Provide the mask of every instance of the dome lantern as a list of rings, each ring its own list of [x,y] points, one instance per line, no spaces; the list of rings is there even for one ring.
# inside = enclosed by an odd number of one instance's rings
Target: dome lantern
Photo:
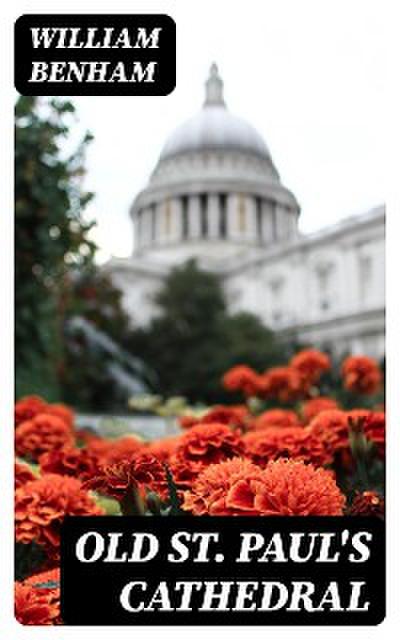
[[[270,153],[262,137],[250,123],[234,115],[227,109],[223,96],[223,82],[218,70],[217,64],[213,63],[210,68],[209,75],[206,81],[206,92],[203,106],[195,115],[178,126],[167,139],[161,151],[159,161],[188,152],[202,152],[206,150],[230,150],[252,154],[271,161]]]
[[[209,76],[206,82],[206,95],[205,99],[204,106],[226,106],[223,98],[223,83],[222,79],[219,74],[217,65],[214,62],[211,66]]]

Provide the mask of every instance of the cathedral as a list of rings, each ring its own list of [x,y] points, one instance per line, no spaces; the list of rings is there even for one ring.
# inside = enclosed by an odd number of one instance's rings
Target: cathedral
[[[339,356],[348,352],[380,357],[384,355],[384,262],[385,209],[380,206],[312,234],[303,235],[298,228],[300,207],[293,193],[283,185],[265,141],[252,125],[231,113],[224,102],[223,84],[216,65],[212,65],[206,84],[205,99],[200,111],[173,131],[165,143],[146,187],[135,197],[130,212],[133,226],[134,250],[131,257],[122,259],[113,258],[105,266],[115,285],[122,290],[124,305],[135,326],[145,325],[156,312],[152,299],[170,269],[192,258],[196,258],[199,267],[217,274],[222,282],[230,310],[253,312],[282,338],[329,349]]]

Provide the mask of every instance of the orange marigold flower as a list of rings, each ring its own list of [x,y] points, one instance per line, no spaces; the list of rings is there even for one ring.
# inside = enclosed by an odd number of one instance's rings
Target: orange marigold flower
[[[113,441],[96,435],[92,435],[86,434],[84,437],[85,445],[86,449],[92,454],[96,456],[101,463],[104,464],[112,448]],[[81,431],[78,436],[81,438]]]
[[[98,469],[99,464],[98,457],[90,451],[86,449],[73,447],[64,447],[64,448],[46,452],[39,457],[40,468],[42,473],[54,473],[56,474],[77,477],[83,481],[95,475]]]
[[[349,515],[360,516],[376,516],[380,518],[384,518],[385,507],[384,502],[384,498],[375,491],[365,491],[356,495],[349,509]]]
[[[316,468],[309,464],[305,464],[301,461],[285,460],[277,460],[269,463],[263,472],[262,482],[257,492],[255,504],[261,515],[292,516],[323,516],[328,515],[335,516],[342,515],[345,504],[345,496],[341,492],[331,474],[322,468]]]
[[[114,440],[110,440],[97,436],[89,439],[86,448],[97,457],[102,464],[112,464],[119,461],[130,458],[143,450],[144,443],[135,437],[133,436],[124,436]]]
[[[178,493],[181,493],[185,489],[189,489],[198,475],[199,470],[206,468],[201,463],[195,464],[175,455],[170,458],[167,464],[175,485],[178,489]]]
[[[15,616],[17,621],[23,625],[38,625],[36,626],[61,624],[60,611],[60,594],[59,589],[37,588],[26,582],[15,582]]]
[[[121,460],[129,458],[139,453],[143,450],[143,442],[134,436],[124,436],[110,442],[110,447],[105,460],[107,464],[112,464]]]
[[[100,493],[114,498],[119,501],[123,501],[131,495],[137,490],[148,489],[155,492],[164,497],[167,492],[167,486],[166,473],[162,463],[153,456],[146,453],[132,456],[114,463],[105,465],[100,468],[95,476],[84,483],[84,488],[93,490]]]
[[[294,411],[283,409],[271,409],[262,413],[251,422],[249,426],[249,430],[256,431],[271,427],[277,427],[284,428],[301,426],[297,415]]]
[[[261,378],[260,391],[260,396],[270,399],[275,399],[284,404],[292,402],[300,398],[308,391],[308,387],[301,375],[297,370],[291,367],[277,367],[267,370]]]
[[[79,429],[75,429],[76,439],[82,444],[89,444],[91,441],[96,440],[102,439],[97,433],[90,428],[83,428]]]
[[[332,453],[339,452],[349,449],[349,422],[348,413],[340,410],[325,410],[318,414],[309,424],[309,430],[323,441]]]
[[[316,383],[320,378],[323,373],[331,368],[331,362],[328,355],[316,349],[306,349],[296,354],[290,361],[290,366],[297,370],[305,380],[312,384]]]
[[[255,499],[262,476],[262,470],[248,460],[240,458],[233,458],[226,461],[206,467],[194,482],[190,490],[184,492],[182,509],[201,516],[206,514],[219,516],[234,515],[259,515],[259,511],[255,506]]]
[[[268,461],[280,458],[288,458],[312,463],[317,466],[325,465],[332,462],[332,454],[325,442],[309,429],[301,426],[296,427],[272,427],[259,431],[247,433],[243,438],[245,445],[245,453],[254,463],[264,466]]]
[[[191,466],[194,471],[198,471],[204,466],[222,461],[240,454],[243,450],[243,444],[239,433],[231,430],[227,425],[216,423],[208,423],[195,426],[182,436],[176,451],[176,456]]]
[[[242,392],[246,396],[255,396],[259,393],[260,380],[260,376],[251,368],[245,365],[237,365],[228,370],[223,377],[223,385],[226,390],[233,392]]]
[[[183,509],[197,515],[259,515],[263,516],[274,515],[342,515],[345,502],[345,497],[340,491],[331,475],[322,468],[316,469],[299,461],[283,460],[271,461],[263,471],[251,462],[240,458],[233,459],[208,467],[198,476],[190,490],[184,493]]]
[[[175,453],[180,442],[181,436],[175,436],[152,441],[146,446],[144,451],[149,454],[153,456],[159,460],[163,462],[168,462]]]
[[[244,405],[233,405],[229,406],[221,405],[217,405],[209,410],[200,417],[198,417],[187,415],[181,416],[179,422],[183,429],[188,429],[198,424],[216,423],[225,424],[230,426],[244,429],[246,427],[249,414],[248,408]]]
[[[229,406],[219,405],[209,410],[206,414],[202,416],[200,423],[205,424],[214,423],[225,424],[232,427],[245,428],[249,412],[247,406],[243,405],[235,405]]]
[[[75,419],[75,415],[72,409],[62,403],[57,403],[53,404],[47,405],[45,412],[47,414],[56,416],[60,418],[71,428],[73,427]]]
[[[72,446],[74,443],[74,436],[72,431],[68,425],[60,418],[56,416],[40,413],[30,420],[20,423],[16,429],[15,436],[15,446],[17,455],[30,458],[36,460],[42,453],[66,446]]]
[[[15,464],[14,479],[15,477],[15,487],[16,489],[27,482],[31,481],[36,479],[36,477],[30,468],[27,464],[20,463],[16,461]]]
[[[45,570],[35,574],[25,579],[22,584],[25,586],[31,586],[35,592],[42,591],[50,596],[50,602],[52,609],[52,613],[58,612],[56,617],[51,624],[62,624],[60,609],[60,570],[58,566],[49,570]]]
[[[16,540],[22,543],[28,544],[34,541],[38,544],[43,546],[51,559],[58,559],[59,553],[60,527],[62,521],[66,515],[103,515],[103,510],[98,507],[94,500],[83,488],[81,483],[78,479],[54,474],[46,474],[40,478],[26,483],[16,490],[15,498]]]
[[[366,438],[374,443],[377,448],[380,457],[384,459],[385,451],[385,412],[370,412],[368,416],[364,420],[362,427]]]
[[[183,429],[189,429],[199,423],[199,417],[190,414],[186,414],[179,417],[178,421],[180,425]]]
[[[365,356],[350,356],[344,360],[342,367],[342,372],[344,385],[346,389],[352,392],[360,394],[371,395],[377,393],[381,387],[382,377],[378,363],[375,359]]]
[[[45,401],[40,397],[35,395],[32,395],[21,398],[15,405],[15,426],[17,426],[21,423],[27,420],[31,420],[33,418],[38,414],[44,412],[47,406]]]
[[[55,568],[50,570],[40,572],[33,575],[19,583],[15,583],[15,606],[16,618],[21,624],[32,625],[54,625],[62,623],[60,613],[60,568]]]
[[[308,423],[322,411],[339,409],[339,404],[332,398],[323,396],[319,396],[304,402],[301,408],[301,412],[303,416],[305,423]]]

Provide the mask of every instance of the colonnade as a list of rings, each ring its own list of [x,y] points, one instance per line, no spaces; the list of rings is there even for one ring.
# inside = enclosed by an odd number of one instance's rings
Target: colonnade
[[[135,233],[135,249],[142,249],[156,245],[163,245],[187,240],[210,239],[228,239],[235,241],[253,242],[262,245],[270,244],[295,234],[297,230],[297,217],[294,211],[258,196],[238,193],[201,193],[172,197],[137,210],[134,217]]]

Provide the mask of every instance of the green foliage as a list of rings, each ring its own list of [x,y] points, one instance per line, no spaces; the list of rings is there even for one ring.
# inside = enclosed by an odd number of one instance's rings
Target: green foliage
[[[70,102],[59,100],[40,100],[36,97],[19,97],[15,111],[15,314],[17,393],[42,393],[52,400],[60,395],[57,385],[58,369],[62,360],[62,333],[64,314],[64,295],[67,273],[91,261],[95,246],[88,240],[88,233],[92,225],[83,221],[82,212],[92,196],[82,189],[83,165],[83,155],[90,137],[86,136],[73,153],[65,158],[61,147],[70,134],[70,119],[75,109]]]
[[[166,285],[155,295],[155,302],[160,309],[181,335],[192,335],[197,332],[201,335],[207,334],[207,330],[212,329],[216,323],[226,312],[226,305],[221,287],[217,278],[212,274],[199,270],[194,260],[189,260],[184,266],[173,269],[166,281]]]
[[[180,501],[176,485],[174,482],[170,469],[167,467],[165,468],[167,477],[169,496],[168,503],[169,501],[169,508],[168,515],[172,515],[176,516],[185,515],[181,507],[181,501]]]
[[[105,511],[105,515],[121,515],[120,507],[118,501],[112,498],[104,496],[98,495],[97,494],[96,499],[97,504]]]
[[[16,380],[15,389],[16,399],[33,393],[43,397],[49,402],[56,402],[60,400],[60,388],[58,379],[55,376],[55,363],[59,357],[59,353],[53,348],[52,336],[49,331],[48,344],[49,346],[46,354],[30,345],[26,345],[26,352],[21,354],[19,349],[16,343]]]
[[[83,317],[114,340],[119,340],[128,331],[129,319],[122,307],[122,292],[113,285],[109,276],[105,273],[91,264],[74,277],[70,284],[65,310],[68,317],[79,316]]]
[[[29,544],[24,544],[17,542],[15,544],[15,579],[20,581],[39,571],[44,567],[47,557],[42,547],[33,542]]]
[[[278,343],[272,331],[264,326],[259,318],[251,313],[241,312],[229,317],[226,326],[226,336],[228,344],[228,350],[227,357],[230,359],[229,366],[245,363],[259,371],[263,371],[268,367],[283,363],[287,357],[287,353],[281,344]]]
[[[260,370],[285,360],[285,351],[276,342],[272,333],[252,314],[244,313],[229,315],[220,282],[217,276],[200,270],[194,261],[190,261],[183,266],[173,269],[166,279],[164,286],[155,298],[159,313],[146,328],[134,331],[128,341],[129,348],[157,372],[159,381],[156,391],[166,396],[183,395],[191,402],[213,403],[237,400],[230,394],[225,394],[220,382],[222,374],[231,366],[244,362]]]

